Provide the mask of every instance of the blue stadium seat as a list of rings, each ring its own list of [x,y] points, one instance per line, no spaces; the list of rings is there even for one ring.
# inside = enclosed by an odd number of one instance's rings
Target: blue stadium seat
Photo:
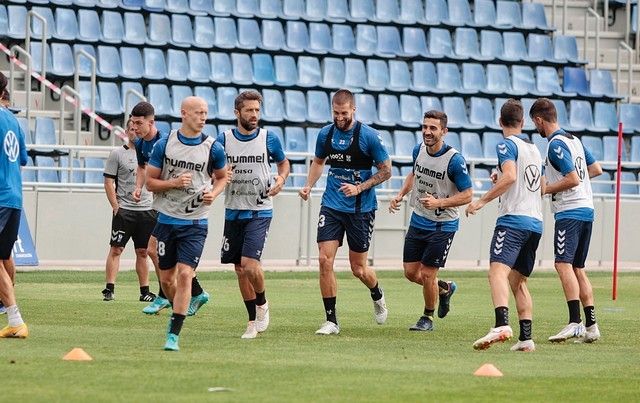
[[[194,95],[203,98],[207,102],[208,108],[208,119],[213,119],[217,117],[218,109],[216,97],[215,89],[210,86],[196,86],[194,89]]]
[[[548,140],[544,138],[539,134],[537,133],[533,133],[531,137],[532,137],[532,141],[534,144],[538,149],[543,160],[544,161],[546,157],[547,153],[548,145]]]
[[[173,14],[171,17],[171,25],[172,31],[171,44],[175,47],[189,48],[194,46],[194,40],[193,29],[190,16],[183,14]]]
[[[444,142],[449,145],[455,149],[459,151],[461,151],[461,145],[460,136],[458,133],[454,132],[447,132],[446,136],[445,134]],[[419,131],[419,137],[418,141],[422,143],[422,135]]]
[[[465,92],[471,93],[484,92],[486,88],[487,84],[484,69],[482,65],[477,63],[463,63],[462,70],[462,86]]]
[[[629,172],[623,171],[625,172],[621,172],[621,181],[620,194],[638,195],[639,188],[637,182],[638,182],[638,178],[635,173]],[[614,173],[614,180],[618,179],[617,178],[617,172]],[[623,183],[625,182],[634,182],[632,183]]]
[[[287,50],[294,52],[304,52],[309,46],[309,36],[306,24],[301,21],[287,21],[286,26]]]
[[[518,92],[513,90],[511,84],[511,78],[508,67],[502,64],[488,64],[486,69],[487,85],[486,83],[485,93],[501,96],[514,95],[513,96],[524,95],[524,92]]]
[[[400,167],[396,166],[392,166],[391,171],[391,178],[382,185],[383,187],[388,189],[397,190],[401,188],[403,183],[403,177]],[[401,167],[405,169],[405,166]],[[411,166],[407,168],[412,168]]]
[[[41,117],[37,117],[35,121],[34,136],[34,144],[49,145],[58,144],[56,137],[56,131],[54,121],[50,118]]]
[[[165,0],[144,0],[144,4],[143,6],[144,10],[151,12],[164,12],[164,9],[166,2]],[[83,0],[86,1],[88,0]]]
[[[461,152],[465,159],[467,160],[471,159],[484,158],[484,155],[479,135],[477,133],[467,132],[460,132],[461,148]],[[495,156],[495,149],[493,155],[494,153],[493,159]]]
[[[291,164],[291,175],[288,177],[291,178],[293,187],[300,188],[304,186],[306,182],[307,171],[307,167],[303,164]]]
[[[148,33],[147,44],[154,46],[164,46],[171,42],[171,26],[169,16],[164,14],[150,13],[148,19]]]
[[[82,77],[90,77],[92,73],[91,68],[91,63],[85,56],[81,56],[79,60],[79,64],[76,66],[79,71],[79,75]],[[96,53],[95,49],[92,45],[82,44],[74,44],[73,49],[74,58],[77,53],[81,50],[85,51],[95,59],[96,59]]]
[[[165,11],[166,11],[173,15],[178,14],[182,14],[201,15],[205,13],[199,12],[190,8],[189,0],[166,0]],[[223,1],[217,0],[216,3],[223,3]]]
[[[594,109],[594,126],[601,129],[610,131],[617,132],[618,128],[618,120],[616,107],[615,103],[595,102]],[[624,128],[623,129],[625,133],[631,133],[634,131]]]
[[[618,94],[614,87],[613,80],[611,74],[611,72],[607,70],[594,69],[590,71],[589,76],[589,91],[593,96],[614,99],[624,98]]]
[[[305,15],[305,2],[301,2],[296,0],[283,0],[282,9],[282,17],[286,19],[299,20],[303,19]]]
[[[8,36],[9,28],[9,24],[7,10],[5,6],[6,5],[0,5],[0,36],[4,37]]]
[[[61,169],[59,174],[61,183],[84,183],[84,171],[80,170],[81,168],[80,160],[76,158],[72,159],[73,172],[69,171],[70,164],[69,157],[65,156],[61,156],[59,160],[59,166]]]
[[[109,11],[105,10],[102,14],[102,36],[101,41],[106,43],[113,44],[120,44],[123,40],[125,31],[121,13],[114,11]]]
[[[395,155],[408,157],[412,157],[412,153],[414,148],[416,144],[415,137],[413,133],[409,131],[394,130]]]
[[[485,192],[491,189],[492,185],[490,177],[490,173],[489,170],[481,168],[474,168],[472,173],[473,185],[473,190],[480,192]]]
[[[350,0],[350,15],[349,20],[355,22],[377,21],[375,13],[376,11],[372,0]]]
[[[355,52],[356,46],[355,38],[351,27],[347,25],[333,24],[332,27],[332,53],[340,55],[348,55]]]
[[[500,120],[501,109],[504,104],[506,103],[507,99],[508,98],[495,98],[494,101],[494,111],[495,115],[494,117],[494,121],[498,124]],[[525,116],[528,112],[529,111],[524,111]]]
[[[206,0],[189,0],[189,9],[195,12],[202,13],[210,15],[214,15],[216,12],[214,6],[214,2]],[[221,3],[219,0],[216,4]],[[235,2],[233,4],[235,7]]]
[[[581,141],[585,149],[589,151],[592,155],[596,161],[604,161],[604,148],[603,144],[602,137],[584,135],[581,137]]]
[[[554,28],[548,25],[546,17],[543,3],[523,2],[522,5],[522,27],[526,29],[554,30],[552,29]]]
[[[257,20],[253,19],[237,19],[238,29],[238,47],[242,49],[246,49],[251,50],[258,48],[262,48],[262,43],[260,29]]]
[[[412,27],[403,27],[403,50],[405,54],[413,56],[418,56],[429,57],[430,55],[427,46],[426,38],[424,30],[422,28]]]
[[[332,51],[333,47],[331,32],[329,25],[320,23],[314,23],[309,23],[309,44],[307,51],[312,53],[319,54],[326,54]]]
[[[473,94],[478,92],[476,91],[463,89],[460,71],[457,64],[453,63],[437,63],[438,89],[443,93]]]
[[[328,12],[327,5],[327,0],[317,0],[315,1],[306,2],[306,6],[304,18],[311,21],[320,21],[328,19],[327,10]]]
[[[345,68],[343,60],[339,58],[324,58],[322,62],[322,80],[320,86],[324,88],[330,89],[334,89],[341,88],[345,85]]]
[[[584,97],[591,97],[592,95],[589,91],[589,84],[587,79],[586,72],[583,68],[575,67],[563,67],[563,89],[565,92],[576,93]]]
[[[443,108],[448,117],[448,127],[453,128],[462,128],[466,130],[479,130],[485,127],[482,125],[476,125],[469,122],[464,99],[460,97],[443,97],[442,102]]]
[[[471,27],[476,25],[473,19],[468,0],[448,0],[448,19],[447,24],[455,26],[466,26]]]
[[[496,27],[496,10],[495,5],[493,0],[474,0],[474,22],[476,26]]]
[[[270,19],[282,17],[282,7],[281,0],[260,0],[259,15],[265,18],[270,18]],[[237,2],[237,11],[240,12],[255,13],[255,10],[259,8],[255,7],[257,0],[246,2]],[[254,6],[253,8],[249,8],[249,6]]]
[[[636,132],[636,133],[640,132],[640,104],[630,104],[622,103],[619,107],[619,118],[621,123],[622,121],[623,126],[628,132],[632,130]]]
[[[147,86],[147,94],[148,102],[154,105],[155,113],[156,117],[166,118],[173,115],[173,111],[172,102],[168,87],[163,84],[151,84]]]
[[[51,70],[48,72],[55,77],[72,78],[75,72],[75,63],[73,54],[71,48],[68,44],[52,43],[51,46]]]
[[[577,42],[575,36],[556,35],[554,38],[554,58],[563,62],[568,62],[576,64],[587,64],[588,61],[580,58],[578,52]]]
[[[552,92],[542,92],[537,89],[535,74],[533,70],[530,66],[518,65],[512,65],[512,87],[515,92],[534,95],[537,96],[551,96]]]
[[[495,119],[495,114],[491,100],[487,98],[472,97],[470,100],[469,117],[470,123],[475,125],[480,126],[494,130],[500,130],[500,127]]]
[[[33,70],[40,72],[42,69],[41,62],[42,64],[41,56],[42,58],[42,46],[41,42],[30,42],[30,51],[32,58],[32,62]],[[45,48],[46,56],[46,71],[50,72],[53,68],[52,64],[51,49],[48,43]]]
[[[382,143],[386,150],[389,155],[395,155],[394,144],[393,139],[391,133],[387,130],[378,130],[378,133]]]
[[[612,179],[610,173],[605,171],[599,176],[591,179],[592,191],[595,194],[614,194],[614,185],[610,182]]]
[[[367,74],[363,60],[357,59],[345,59],[345,79],[344,81],[345,87],[350,89],[353,91],[361,91],[361,89],[367,86]]]
[[[287,156],[290,161],[304,161],[306,157],[300,156],[292,156],[288,153],[307,153],[307,141],[305,132],[304,128],[300,127],[294,127],[286,126],[284,134],[284,149]]]
[[[181,85],[175,85],[171,86],[171,90],[172,110],[171,115],[175,118],[181,118],[181,105],[183,100],[188,97],[193,95],[192,88],[187,86]]]
[[[44,183],[59,183],[60,181],[57,168],[57,165],[52,157],[38,155],[35,158],[35,166],[39,168],[36,172],[37,182]]]
[[[56,8],[55,15],[56,27],[55,27],[57,39],[68,41],[75,41],[78,35],[78,23],[75,12],[71,9],[63,8]],[[0,20],[2,19],[1,15],[2,13],[0,9]],[[2,32],[0,28],[0,35]],[[2,24],[0,21],[0,27]]]
[[[307,106],[305,96],[302,91],[285,90],[285,117],[287,121],[292,122],[301,123],[307,121]]]
[[[146,24],[143,14],[139,13],[127,12],[124,15],[123,26],[124,24],[124,32],[122,42],[133,45],[144,45],[147,39]]]
[[[501,60],[508,61],[518,62],[519,61],[531,61],[528,57],[526,45],[524,35],[520,32],[503,32],[503,55]]]
[[[431,57],[439,58],[443,57],[454,58],[453,50],[450,32],[446,29],[442,28],[429,28],[429,49]]]
[[[565,97],[574,97],[578,94],[572,93],[567,93],[562,90],[556,67],[541,66],[537,66],[535,74],[537,85],[537,90],[541,93],[551,93],[556,96]]]
[[[214,18],[215,40],[214,42],[216,47],[226,49],[232,49],[238,47],[238,40],[235,21],[232,18],[216,17]]]
[[[406,62],[399,60],[390,60],[388,64],[389,68],[389,82],[387,86],[388,89],[394,91],[407,92],[412,85],[411,80],[411,76],[408,65]]]
[[[280,50],[284,50],[287,48],[285,40],[285,35],[284,30],[280,21],[276,20],[262,20],[262,27],[261,31],[262,35],[262,48],[266,50],[276,51]]]
[[[422,111],[425,112],[432,110],[440,111],[444,111],[441,102],[439,98],[431,96],[421,96],[420,99],[421,99]]]
[[[232,83],[239,85],[251,85],[253,82],[253,71],[251,59],[248,54],[233,53],[231,54],[232,70]]]
[[[102,35],[100,25],[100,20],[95,10],[83,9],[79,9],[77,14],[78,18],[78,30],[77,39],[84,42],[97,42],[101,40]]]
[[[216,138],[218,134],[216,126],[212,124],[205,124],[205,126],[202,132],[208,136],[211,137]]]
[[[34,167],[33,159],[30,156],[27,160],[27,164],[21,171],[21,173],[23,184],[29,182],[35,182],[37,181],[36,176],[36,171],[33,169],[29,169],[26,167]]]
[[[167,75],[167,68],[164,55],[162,50],[155,48],[151,48],[147,47],[143,49],[143,57],[145,69],[144,70],[144,77],[149,80],[164,80]]]
[[[327,93],[322,91],[307,91],[307,105],[308,109],[307,112],[308,120],[313,123],[327,123],[332,121],[332,114],[329,99]]]
[[[320,130],[320,128],[315,128],[309,127],[306,129],[307,135],[307,152],[313,154],[314,154],[316,145],[317,137]]]
[[[116,83],[100,81],[97,84],[98,97],[97,110],[100,114],[110,116],[119,116],[124,112],[121,98],[120,89]]]
[[[377,32],[375,26],[369,25],[358,24],[356,30],[356,49],[354,53],[363,56],[370,56],[374,54],[377,50]]]
[[[122,62],[121,78],[122,77],[126,79],[136,80],[141,79],[144,73],[144,66],[141,53],[139,49],[130,47],[120,47],[120,58]]]
[[[640,136],[633,136],[631,139],[631,155],[630,160],[634,162],[640,162]]]
[[[551,63],[563,64],[562,60],[555,59],[551,41],[551,37],[547,35],[529,34],[527,39],[528,43],[528,61],[542,62],[545,61]]]
[[[298,59],[298,84],[302,87],[318,87],[320,84],[322,79],[321,74],[320,63],[318,58],[310,56],[300,56]]]
[[[504,53],[503,38],[499,31],[484,30],[480,31],[480,55],[484,58],[491,60],[499,59],[502,60]]]
[[[261,116],[261,119],[267,122],[282,122],[284,119],[284,107],[283,102],[282,95],[279,90],[265,89],[262,91],[263,99],[263,108]]]
[[[512,1],[498,0],[496,3],[496,21],[495,25],[499,27],[506,28],[522,28],[522,15],[521,11],[520,4]]]
[[[217,117],[224,120],[236,120],[234,112],[234,101],[238,94],[237,89],[230,87],[218,87],[217,92],[218,110]]]
[[[130,109],[139,102],[144,100],[132,92],[129,92],[129,90],[133,90],[143,95],[144,93],[144,89],[139,81],[133,82],[128,82],[126,81],[121,83],[121,87],[120,90],[122,98],[122,106],[126,108],[127,107]],[[129,101],[127,105],[127,103],[127,96]]]
[[[209,83],[211,75],[211,67],[209,57],[207,53],[200,51],[188,50],[188,61],[189,71],[187,77],[188,81],[200,83]]]
[[[376,123],[383,126],[389,126],[394,127],[401,123],[397,120],[401,117],[399,102],[398,99],[395,95],[383,94],[379,94],[378,97],[378,108],[379,118]]]
[[[432,62],[418,61],[414,61],[412,64],[412,90],[420,92],[434,92],[434,90],[438,92],[437,87],[437,76],[435,67]]]
[[[529,115],[529,112],[532,105],[535,101],[535,99],[531,98],[522,98],[521,101],[523,106],[525,122],[524,125],[524,130],[531,131],[535,129],[535,126]]]
[[[97,59],[98,64],[97,69],[97,75],[101,78],[118,78],[122,72],[121,67],[122,67],[118,50],[116,47],[106,46],[98,46],[97,51]],[[34,64],[38,58],[34,56],[35,57]]]
[[[423,8],[422,0],[400,0],[400,14],[397,21],[398,23],[406,25],[414,25],[417,23],[423,24],[426,23],[425,18],[425,12]]]
[[[295,61],[293,57],[280,55],[274,55],[275,74],[276,78],[275,84],[279,86],[283,86],[285,87],[290,86],[297,85],[298,80],[297,69]]]
[[[574,127],[570,124],[566,107],[564,101],[557,99],[553,99],[552,101],[556,109],[557,115],[557,120],[559,125],[563,128],[570,132],[574,132],[577,128]]]
[[[435,26],[439,26],[444,23],[448,22],[448,11],[447,6],[445,0],[425,0],[425,24]]]
[[[24,39],[26,35],[26,19],[27,11],[26,7],[22,6],[14,5],[8,5],[7,8],[7,34],[10,38],[15,39]]]
[[[401,37],[400,39],[400,34],[397,28],[393,26],[381,26],[377,26],[377,46],[376,55],[383,57],[407,56],[404,52]]]
[[[465,59],[472,59],[480,61],[488,61],[493,59],[493,56],[485,56],[481,54],[476,30],[472,28],[457,28],[455,32],[455,53],[456,55]],[[466,3],[466,0],[460,0],[465,3]]]
[[[388,67],[386,61],[382,60],[372,59],[368,59],[366,63],[367,78],[367,82],[366,89],[373,91],[385,91],[389,84],[389,74]]]
[[[586,132],[605,133],[609,131],[608,129],[594,127],[593,115],[591,105],[588,101],[578,100],[571,100],[569,110],[569,122],[576,132]]]
[[[85,171],[85,183],[90,183],[98,184],[104,183],[104,178],[103,174],[104,168],[104,160],[101,158],[96,158],[87,157],[85,160],[85,168],[90,170]]]
[[[53,37],[57,37],[56,27],[55,22],[53,15],[52,9],[47,7],[32,7],[30,10],[38,14],[46,20],[47,24],[47,31],[44,36],[48,39]],[[31,30],[33,38],[38,40],[42,37],[43,31],[43,25],[41,21],[36,18],[32,18],[31,23]]]
[[[269,54],[253,53],[251,57],[252,61],[253,71],[253,82],[258,85],[267,86],[274,85],[275,81],[275,70],[272,58]]]
[[[502,134],[497,132],[483,132],[482,137],[483,153],[485,158],[496,158],[496,150],[497,144],[501,142],[504,138]]]
[[[26,118],[20,117],[17,118],[17,119],[25,137],[25,144],[31,144],[33,143],[33,139],[32,132],[29,127],[29,123]]]
[[[212,18],[208,17],[196,16],[194,22],[194,42],[195,46],[205,49],[209,49],[213,47],[215,42],[215,33]]]
[[[232,82],[232,66],[230,56],[226,53],[212,52],[209,54],[211,65],[211,80],[217,83],[223,84],[227,84]]]
[[[400,15],[400,8],[398,2],[395,1],[377,0],[375,8],[375,15],[373,20],[378,22],[387,23],[393,22],[397,23],[399,19]]]
[[[347,4],[347,0],[327,0],[327,18],[329,21],[344,22],[345,20],[350,18],[350,13]]]
[[[373,95],[367,94],[355,94],[355,99],[357,110],[356,118],[362,122],[369,125],[373,123],[378,120],[378,115],[376,107],[376,103]]]

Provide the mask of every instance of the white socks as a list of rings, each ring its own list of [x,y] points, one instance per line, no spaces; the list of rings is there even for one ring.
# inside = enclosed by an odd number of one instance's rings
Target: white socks
[[[11,305],[13,306],[6,307],[7,311],[9,326],[14,327],[24,324],[24,322],[22,318],[17,305]]]

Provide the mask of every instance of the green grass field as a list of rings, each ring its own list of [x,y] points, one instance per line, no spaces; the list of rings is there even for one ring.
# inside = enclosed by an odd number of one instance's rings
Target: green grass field
[[[347,272],[339,275],[338,315],[342,334],[324,338],[313,333],[325,319],[315,273],[267,273],[267,294],[271,307],[271,327],[256,340],[240,340],[246,324],[246,314],[233,273],[201,273],[201,282],[214,298],[195,317],[187,319],[181,337],[181,352],[162,351],[169,313],[151,317],[142,315],[134,273],[121,273],[116,290],[117,301],[102,302],[103,274],[95,272],[46,272],[18,273],[17,293],[22,313],[32,332],[27,340],[0,340],[0,402],[59,401],[63,402],[90,401],[172,402],[177,401],[458,401],[640,401],[640,274],[621,274],[618,301],[611,301],[611,278],[609,274],[592,274],[598,319],[603,337],[598,343],[551,345],[544,340],[564,326],[568,315],[559,282],[553,273],[535,274],[529,283],[534,302],[533,332],[538,351],[531,353],[510,353],[511,342],[497,345],[486,351],[473,351],[472,342],[485,334],[493,324],[493,312],[485,273],[447,271],[445,277],[457,281],[459,288],[452,300],[452,311],[446,319],[435,321],[435,332],[419,333],[407,331],[422,312],[421,289],[405,280],[400,272],[379,272],[390,312],[386,325],[375,325],[368,290]],[[505,375],[501,378],[482,378],[471,375],[482,363],[494,363]],[[67,362],[60,358],[74,347],[81,347],[95,359],[90,362]],[[511,302],[511,322],[517,337],[517,315]],[[217,386],[230,389],[222,392],[209,392]]]

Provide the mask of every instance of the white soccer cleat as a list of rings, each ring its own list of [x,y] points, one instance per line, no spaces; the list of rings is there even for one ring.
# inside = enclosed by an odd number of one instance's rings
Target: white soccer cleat
[[[519,340],[516,344],[511,347],[510,350],[513,351],[531,352],[535,351],[535,343],[531,340],[527,340],[521,341]]]
[[[266,331],[269,325],[270,318],[269,311],[269,306],[268,301],[260,306],[256,306],[256,316],[255,325],[258,332],[262,332]]]
[[[590,343],[594,342],[599,339],[601,335],[598,327],[597,323],[594,324],[586,328],[585,334],[583,340],[581,340],[585,343]]]
[[[256,326],[255,321],[249,321],[247,325],[246,331],[244,333],[241,337],[243,339],[253,339],[257,337],[258,333]]]
[[[388,308],[387,310],[384,294],[382,298],[376,301],[373,301],[375,322],[380,325],[385,324],[388,314]]]
[[[513,332],[510,326],[506,325],[490,329],[489,333],[485,336],[475,341],[472,347],[477,350],[484,350],[489,348],[493,344],[499,342],[503,342],[513,337]]]
[[[554,343],[559,342],[563,342],[571,338],[581,338],[585,336],[586,329],[585,328],[581,321],[580,323],[570,323],[566,326],[557,334],[548,338],[549,341]]]
[[[330,321],[327,321],[314,333],[320,335],[324,335],[339,334],[340,330],[338,325]]]

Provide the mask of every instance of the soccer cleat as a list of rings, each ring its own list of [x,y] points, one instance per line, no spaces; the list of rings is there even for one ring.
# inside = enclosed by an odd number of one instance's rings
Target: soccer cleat
[[[253,339],[257,337],[258,333],[258,332],[255,321],[249,321],[247,325],[247,327],[244,333],[241,337],[243,339]]]
[[[423,315],[417,322],[414,326],[410,327],[409,330],[414,331],[430,331],[434,330],[433,320],[431,317],[425,316]]]
[[[446,283],[450,286],[447,292],[439,295],[438,316],[440,318],[445,318],[448,313],[450,309],[450,301],[451,297],[454,293],[457,288],[456,282],[450,281]]]
[[[585,336],[586,329],[585,328],[581,321],[580,323],[570,323],[566,326],[557,334],[548,338],[549,342],[563,342],[571,338],[581,338]]]
[[[256,306],[256,317],[255,324],[257,332],[262,332],[266,331],[269,325],[270,318],[268,301],[260,306]]]
[[[507,325],[503,326],[490,329],[489,333],[485,336],[475,341],[472,347],[477,350],[484,350],[489,348],[493,344],[499,342],[503,342],[511,338],[513,334],[511,327]]]
[[[144,313],[150,315],[158,314],[162,310],[171,306],[170,301],[160,296],[156,296],[152,303],[145,307],[142,311]]]
[[[23,339],[28,337],[29,333],[27,325],[24,323],[17,326],[11,327],[13,326],[7,326],[0,330],[0,338],[19,338]]]
[[[105,288],[102,292],[103,296],[103,301],[110,301],[115,299],[115,292]]]
[[[191,298],[190,303],[188,309],[187,316],[194,316],[201,307],[209,301],[210,296],[205,290],[199,295]]]
[[[6,312],[6,308],[1,302],[0,304],[0,315],[2,314],[6,314],[7,310]]]
[[[168,333],[167,336],[166,342],[164,346],[164,350],[167,351],[179,351],[179,344],[178,346],[179,336],[177,335],[172,333]]]
[[[532,340],[528,339],[530,340],[519,341],[509,349],[512,351],[532,352],[535,351],[535,344]]]
[[[375,322],[381,325],[384,324],[387,318],[388,314],[388,308],[387,310],[384,294],[378,301],[373,301],[374,311]]]
[[[588,327],[586,327],[585,334],[582,341],[585,343],[590,343],[594,342],[600,338],[600,332],[597,323],[594,323],[594,324]]]
[[[340,330],[338,325],[330,321],[326,321],[315,333],[315,334],[320,335],[324,335],[339,334]]]
[[[142,294],[140,295],[139,300],[141,302],[153,302],[156,297],[156,295],[151,292],[146,292],[148,293]]]

